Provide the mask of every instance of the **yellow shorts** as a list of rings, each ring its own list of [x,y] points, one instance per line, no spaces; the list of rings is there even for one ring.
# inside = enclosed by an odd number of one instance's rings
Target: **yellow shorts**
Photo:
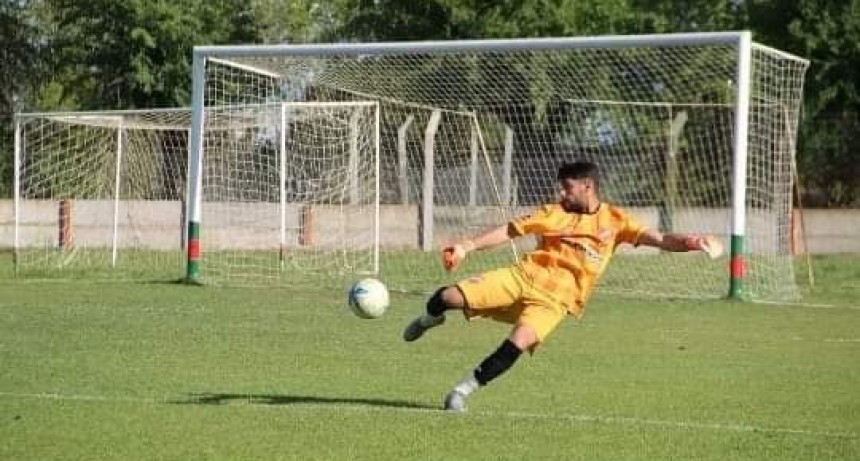
[[[567,315],[567,309],[564,304],[547,293],[534,288],[514,266],[495,270],[458,282],[457,286],[463,294],[466,301],[464,313],[469,320],[475,317],[486,317],[502,322],[517,325],[528,325],[535,332],[539,342],[543,342]]]

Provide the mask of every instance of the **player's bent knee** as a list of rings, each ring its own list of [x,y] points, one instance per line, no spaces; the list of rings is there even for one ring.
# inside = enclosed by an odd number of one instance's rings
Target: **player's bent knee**
[[[456,286],[449,286],[438,289],[431,297],[428,301],[426,307],[427,313],[433,316],[439,316],[444,314],[447,309],[461,309],[465,303],[463,295]]]
[[[441,294],[442,302],[450,309],[462,309],[465,305],[465,299],[460,289],[456,286],[448,286],[443,290]]]
[[[538,337],[534,329],[528,325],[517,325],[510,334],[509,340],[522,351],[531,349],[538,344]]]

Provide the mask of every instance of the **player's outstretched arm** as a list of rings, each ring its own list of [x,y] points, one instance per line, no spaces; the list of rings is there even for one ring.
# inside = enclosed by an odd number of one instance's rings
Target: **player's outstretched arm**
[[[496,246],[508,242],[512,237],[509,233],[509,225],[504,225],[490,230],[476,237],[454,244],[443,247],[442,257],[445,268],[450,271],[456,269],[470,252]]]
[[[655,247],[665,251],[676,252],[699,251],[705,252],[712,258],[716,258],[722,255],[723,251],[723,245],[716,237],[709,235],[705,235],[678,233],[668,233],[664,234],[659,232],[648,230],[643,233],[639,238],[639,244]]]

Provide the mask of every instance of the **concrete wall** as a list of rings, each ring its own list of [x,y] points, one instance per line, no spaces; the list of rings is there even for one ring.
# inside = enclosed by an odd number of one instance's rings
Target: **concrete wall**
[[[286,248],[312,246],[316,248],[365,248],[373,245],[373,207],[369,205],[355,206],[340,206],[287,204],[285,208]],[[280,247],[281,234],[280,207],[275,203],[220,203],[206,202],[201,233],[206,250],[231,248],[254,249],[271,249]],[[380,221],[385,227],[381,244],[391,248],[415,248],[418,232],[417,208],[408,206],[381,206],[380,211]]]
[[[854,209],[814,209],[803,211],[802,215],[797,212],[794,221],[796,251],[802,253],[807,251],[813,254],[842,253],[848,252],[853,253],[860,253],[860,210]],[[806,237],[805,244],[801,233],[804,229]]]
[[[164,250],[181,248],[182,225],[180,201],[134,201],[120,202],[116,213],[114,213],[114,202],[105,200],[71,201],[71,233],[74,241],[84,246],[111,248],[113,240],[114,216],[117,215],[117,243],[120,248],[132,247],[142,249]],[[59,207],[57,201],[29,200],[23,203],[19,212],[19,245],[23,247],[36,246],[57,246],[59,242]],[[14,208],[11,200],[0,200],[0,248],[12,248],[14,240]]]
[[[372,244],[373,206],[349,207],[315,205],[309,210],[300,204],[288,204],[286,208],[286,247],[313,246],[319,248],[361,248]],[[207,203],[203,218],[202,235],[206,250],[233,248],[250,249],[274,249],[280,246],[280,209],[276,203]],[[120,203],[118,211],[118,243],[121,248],[169,250],[182,248],[183,227],[180,201],[128,201]],[[860,252],[860,210],[806,210],[802,215],[807,245],[803,245],[800,214],[795,216],[793,225],[795,241],[792,246],[799,252],[825,253]],[[471,208],[438,206],[435,211],[433,248],[459,238],[465,234],[472,235],[504,221],[504,217],[496,207],[475,207]],[[72,201],[71,216],[73,238],[76,246],[110,248],[113,239],[114,205],[112,201]],[[18,243],[23,247],[57,246],[59,241],[59,207],[56,201],[29,200],[21,204]],[[381,245],[388,249],[411,249],[420,248],[420,206],[383,205],[381,209]],[[731,215],[728,209],[683,209],[674,216],[675,231],[683,232],[709,232],[728,239]],[[759,253],[787,252],[785,239],[761,232],[747,242],[747,251]],[[12,248],[14,215],[12,200],[0,200],[0,248]],[[782,216],[750,210],[747,219],[752,228],[770,229]],[[659,214],[655,208],[629,208],[630,212],[646,225],[656,228]],[[656,251],[646,248],[624,250],[644,253]],[[520,208],[515,214],[528,213],[532,208]]]

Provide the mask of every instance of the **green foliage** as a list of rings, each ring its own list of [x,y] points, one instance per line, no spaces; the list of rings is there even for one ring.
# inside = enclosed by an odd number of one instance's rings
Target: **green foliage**
[[[119,1],[27,0],[0,2],[0,133],[0,195],[8,195],[11,151],[11,115],[14,110],[119,109],[188,105],[190,97],[190,56],[194,44],[312,42],[317,41],[404,40],[559,36],[751,29],[758,40],[812,60],[805,91],[806,100],[798,147],[802,178],[824,205],[860,204],[860,162],[856,161],[860,140],[856,127],[860,105],[860,0],[831,1],[827,0],[444,0],[335,0],[324,2],[309,0],[231,0]],[[530,73],[511,68],[513,86],[499,92],[528,92],[534,96],[533,104],[515,116],[523,126],[525,139],[538,138],[556,103],[546,96],[559,89],[546,86],[539,66]],[[480,83],[480,72],[469,72],[462,79]]]
[[[860,206],[860,156],[860,132],[858,126],[860,115],[860,23],[860,0],[848,0],[836,2],[825,0],[756,0],[749,4],[750,24],[754,27],[757,39],[810,59],[811,66],[806,80],[804,118],[801,128],[798,150],[801,178],[810,192],[808,203],[821,206]]]
[[[100,109],[179,106],[190,104],[190,58],[194,44],[213,43],[247,42],[255,40],[255,31],[250,8],[238,0],[211,2],[199,0],[184,0],[169,2],[95,0],[88,2],[71,2],[63,0],[46,0],[51,7],[57,31],[53,38],[56,51],[53,64],[57,70],[68,72],[67,91],[83,92],[84,96],[78,98],[85,109]]]
[[[858,110],[845,109],[835,112],[821,112],[816,114],[811,108],[807,108],[807,123],[802,125],[800,134],[801,146],[798,157],[799,166],[807,193],[805,206],[860,206],[860,117]]]
[[[40,49],[37,39],[38,31],[28,10],[19,2],[3,1],[0,5],[0,60],[3,64],[0,68],[0,81],[5,82],[0,88],[0,111],[6,116],[13,110],[18,103],[27,97],[28,85],[33,72],[40,66]]]
[[[338,1],[318,2],[314,0],[253,0],[250,2],[254,23],[257,29],[257,40],[263,43],[304,43],[330,40],[335,38],[332,30],[337,20],[336,14],[340,6]]]
[[[456,25],[452,23],[451,12],[441,1],[435,0],[416,2],[412,0],[348,0],[344,6],[344,19],[338,30],[338,36],[374,41],[448,39],[457,37]]]
[[[44,70],[42,56],[43,49],[39,39],[39,31],[31,11],[27,8],[25,3],[14,1],[1,1],[0,6],[0,64],[0,114],[0,197],[11,196],[13,168],[13,114],[21,108],[26,106],[28,100],[32,97],[32,93]]]
[[[660,1],[642,0],[630,0],[636,12],[638,31],[660,33],[729,30],[733,30],[745,27],[744,18],[744,9],[746,2],[735,0],[664,0]]]

